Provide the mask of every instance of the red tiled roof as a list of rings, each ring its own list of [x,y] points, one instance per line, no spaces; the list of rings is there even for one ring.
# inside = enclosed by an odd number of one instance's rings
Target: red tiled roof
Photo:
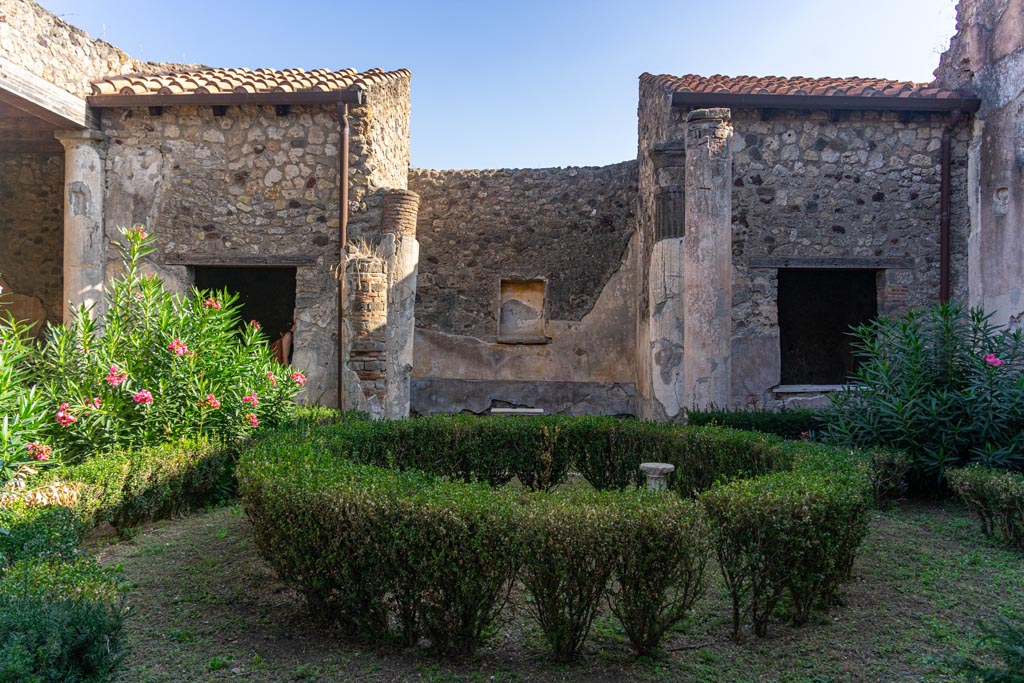
[[[658,85],[674,93],[729,95],[822,96],[841,96],[907,98],[962,99],[965,95],[952,91],[936,88],[929,84],[873,78],[848,77],[844,78],[766,77],[742,76],[732,77],[720,75],[707,77],[693,74],[680,76],[644,74],[640,77],[642,82]]]
[[[222,68],[209,68],[200,70],[147,74],[134,74],[98,79],[92,83],[93,95],[179,95],[287,93],[304,92],[335,92],[385,83],[410,76],[409,70],[385,71],[375,68],[361,73],[351,69],[335,71],[320,69],[309,71],[298,69],[275,70],[271,69]]]

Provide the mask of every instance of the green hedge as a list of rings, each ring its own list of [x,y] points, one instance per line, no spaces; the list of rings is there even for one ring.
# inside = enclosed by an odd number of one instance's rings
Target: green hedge
[[[804,438],[823,427],[819,411],[803,408],[795,408],[778,411],[760,410],[687,410],[686,415],[687,423],[694,426],[719,426],[768,433],[792,440]]]
[[[598,607],[607,598],[638,653],[648,653],[699,597],[713,538],[721,549],[734,534],[725,527],[772,534],[786,541],[787,574],[780,590],[791,593],[800,622],[819,601],[829,598],[849,570],[865,529],[875,460],[870,454],[715,427],[676,427],[607,418],[482,418],[459,416],[376,423],[342,415],[335,422],[294,425],[268,434],[243,453],[238,466],[240,489],[261,551],[282,578],[303,593],[314,610],[368,635],[395,634],[410,644],[425,635],[437,650],[460,655],[472,652],[489,632],[517,576],[530,594],[529,606],[557,659],[577,658]],[[684,496],[651,493],[632,487],[640,461],[659,460],[678,464],[672,488]],[[573,466],[595,486],[551,491]],[[711,535],[702,508],[684,498],[711,489],[701,504],[713,510],[719,534]],[[777,488],[774,498],[751,494],[747,486]],[[497,486],[519,476],[525,487]],[[764,633],[759,596],[757,632]]]
[[[980,466],[973,466],[967,468],[952,470],[947,474],[951,488],[961,499],[972,513],[979,517],[984,533],[1008,545],[1024,550],[1024,473],[993,469]]]

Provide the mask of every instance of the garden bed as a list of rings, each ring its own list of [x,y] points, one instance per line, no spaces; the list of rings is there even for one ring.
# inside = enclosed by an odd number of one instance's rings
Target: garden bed
[[[133,587],[126,634],[131,651],[117,680],[123,683],[195,681],[475,681],[797,681],[958,680],[945,657],[973,651],[975,620],[1001,614],[1024,618],[1019,597],[1024,590],[1021,555],[992,544],[978,533],[976,522],[957,504],[914,504],[871,516],[870,531],[850,580],[843,586],[843,608],[824,614],[808,627],[793,627],[774,621],[768,639],[733,643],[729,636],[728,601],[716,567],[709,567],[710,589],[694,610],[695,616],[664,641],[665,655],[658,660],[634,660],[629,643],[606,612],[599,616],[580,665],[552,665],[540,635],[524,613],[511,615],[474,659],[459,663],[440,660],[420,649],[348,640],[309,617],[302,598],[278,581],[257,554],[248,521],[237,505],[146,527],[136,539],[100,548],[103,563],[123,563]]]

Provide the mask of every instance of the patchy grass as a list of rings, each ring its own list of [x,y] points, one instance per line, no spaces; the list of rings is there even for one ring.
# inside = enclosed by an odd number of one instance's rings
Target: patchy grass
[[[388,681],[480,682],[573,681],[687,681],[821,683],[844,681],[958,681],[948,657],[972,650],[976,620],[1000,614],[1024,618],[1024,556],[989,544],[959,505],[914,503],[873,517],[872,528],[851,582],[845,586],[844,606],[819,614],[814,624],[796,629],[775,622],[767,639],[748,638],[738,645],[729,640],[728,600],[716,569],[712,569],[712,585],[692,617],[678,626],[666,641],[661,659],[636,661],[613,618],[598,617],[582,664],[566,667],[548,662],[539,633],[523,614],[510,614],[490,646],[469,662],[440,661],[415,648],[367,644],[345,639],[333,630],[306,617],[300,598],[280,583],[255,552],[247,520],[238,505],[143,528],[135,539],[97,548],[104,563],[122,563],[133,586],[127,633],[132,648],[118,680],[122,683],[233,681],[271,682]]]

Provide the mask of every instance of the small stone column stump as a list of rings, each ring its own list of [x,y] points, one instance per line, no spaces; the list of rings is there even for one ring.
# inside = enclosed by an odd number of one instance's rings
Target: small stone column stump
[[[675,465],[664,463],[649,462],[640,464],[640,470],[645,473],[648,489],[652,491],[666,490],[668,486],[668,476],[675,471]]]

